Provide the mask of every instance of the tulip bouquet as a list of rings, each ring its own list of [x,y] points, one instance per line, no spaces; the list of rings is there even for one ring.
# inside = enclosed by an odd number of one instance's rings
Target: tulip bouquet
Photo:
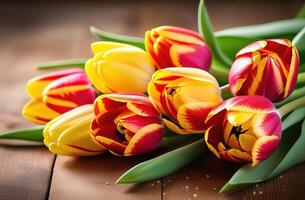
[[[65,68],[31,79],[25,88],[31,100],[24,106],[22,113],[26,119],[44,125],[34,128],[1,133],[0,138],[28,140],[42,142],[54,154],[70,156],[93,156],[107,151],[117,156],[133,156],[149,153],[160,148],[162,153],[154,158],[138,164],[118,178],[117,183],[137,183],[152,180],[169,175],[200,156],[209,149],[219,159],[240,163],[241,167],[221,190],[221,192],[231,192],[252,184],[270,179],[292,166],[305,161],[305,62],[305,7],[295,19],[287,20],[252,26],[232,28],[214,33],[203,1],[200,1],[198,13],[198,21],[199,33],[179,27],[163,26],[147,31],[144,39],[108,33],[93,27],[89,29],[100,40],[91,45],[93,57],[89,59],[80,59],[61,61],[39,65],[40,70]]]

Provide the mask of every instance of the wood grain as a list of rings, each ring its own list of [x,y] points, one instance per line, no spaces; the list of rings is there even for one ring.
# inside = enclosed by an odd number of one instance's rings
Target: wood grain
[[[28,99],[25,92],[24,87],[28,79],[42,73],[35,70],[35,64],[56,60],[91,56],[89,44],[95,40],[88,31],[88,26],[93,25],[114,33],[142,36],[146,30],[159,25],[175,25],[197,30],[197,21],[196,17],[198,1],[120,1],[92,1],[84,3],[83,1],[54,1],[46,3],[33,3],[8,1],[0,5],[0,36],[1,40],[0,51],[0,89],[1,93],[0,104],[0,131],[32,126],[21,117],[20,112],[24,104]],[[58,157],[55,165],[52,182],[49,183],[54,156],[41,147],[15,147],[0,145],[0,199],[45,199],[50,188],[50,199],[115,199],[122,197],[128,199],[205,199],[299,199],[304,197],[305,179],[304,175],[305,163],[289,170],[282,175],[267,182],[233,195],[219,195],[217,191],[237,168],[229,164],[218,160],[210,156],[205,156],[182,170],[162,180],[162,186],[157,182],[136,185],[118,186],[113,184],[114,180],[125,170],[137,163],[144,158],[127,159],[119,158],[108,155],[89,158],[80,158]],[[293,17],[303,2],[298,0],[284,1],[232,1],[218,1],[206,0],[215,31],[229,27],[259,23]]]
[[[144,158],[129,158],[113,156],[108,153],[99,156],[83,158],[64,157],[60,156],[57,157],[54,169],[50,194],[50,200],[57,200],[68,199],[81,200],[86,199],[90,200],[99,199],[115,200],[119,199],[130,200],[140,199],[159,200],[161,197],[161,181],[153,181],[136,185],[116,185],[115,182],[117,178],[127,170],[143,159]]]

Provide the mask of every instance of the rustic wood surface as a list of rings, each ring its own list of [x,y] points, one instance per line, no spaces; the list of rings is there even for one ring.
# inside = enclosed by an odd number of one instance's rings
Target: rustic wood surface
[[[301,199],[305,197],[305,164],[300,165],[267,182],[259,184],[232,195],[221,195],[217,192],[238,167],[229,163],[218,160],[210,154],[206,154],[183,169],[163,179],[136,185],[115,185],[114,182],[119,175],[135,164],[146,159],[145,157],[131,158],[117,158],[107,154],[90,158],[74,158],[58,156],[56,158],[43,147],[31,146],[15,146],[10,143],[2,142],[0,146],[0,199],[99,199],[231,199]],[[42,3],[36,2],[32,4],[27,2],[22,2],[1,3],[0,10],[0,89],[1,93],[0,106],[0,131],[32,126],[32,124],[21,118],[20,111],[27,98],[24,87],[29,78],[41,73],[35,70],[35,64],[55,60],[90,56],[89,44],[94,40],[88,30],[88,26],[93,25],[112,32],[140,36],[148,29],[160,25],[176,25],[196,30],[196,23],[197,1],[134,1],[80,2],[69,1],[65,2]],[[292,17],[302,5],[302,1],[293,0],[289,1],[226,1],[211,1],[207,2],[215,30],[235,26],[259,23]]]

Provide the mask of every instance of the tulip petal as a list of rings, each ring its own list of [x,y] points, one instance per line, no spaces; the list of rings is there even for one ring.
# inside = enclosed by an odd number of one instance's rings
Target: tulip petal
[[[239,126],[245,123],[251,119],[253,116],[254,118],[255,113],[247,112],[243,112],[229,111],[231,112],[227,112],[227,118],[230,123],[234,126]]]
[[[110,50],[123,47],[134,47],[132,46],[127,44],[114,42],[104,41],[98,41],[100,42],[95,42],[91,44],[91,48],[94,55],[100,53],[104,53]]]
[[[95,139],[98,143],[99,144],[107,149],[111,152],[115,152],[113,153],[120,155],[124,155],[124,152],[126,148],[126,145],[123,144],[113,140],[106,137],[100,136],[96,136]]]
[[[205,120],[209,112],[214,106],[214,104],[203,102],[200,102],[196,103],[187,103],[181,106],[178,111],[177,118],[179,123],[184,129],[189,130],[195,133],[202,133],[206,128]]]
[[[216,155],[219,159],[220,157],[219,153],[217,149],[218,149],[218,145],[223,141],[223,135],[222,137],[223,132],[222,127],[223,126],[219,125],[220,124],[212,126],[206,130],[204,137],[206,143],[208,148],[212,151],[212,153]]]
[[[285,89],[284,98],[288,97],[292,92],[294,90],[297,80],[299,68],[299,56],[298,52],[294,46],[292,49],[292,53],[291,62],[289,68],[289,73],[287,78],[286,85]]]
[[[233,148],[234,149],[230,149],[228,152],[228,154],[229,154],[239,161],[240,162],[250,162],[252,160],[251,155],[250,153],[241,151],[241,150]]]
[[[281,135],[282,129],[282,125],[280,117],[277,112],[271,112],[273,113],[264,114],[260,114],[256,115],[253,119],[253,132],[259,137],[273,135],[280,137]]]
[[[163,118],[163,121],[167,128],[168,128],[172,131],[176,133],[182,135],[191,134],[193,133],[189,131],[181,128],[179,126],[172,122],[168,120]]]
[[[57,112],[46,106],[43,102],[38,99],[34,100],[30,100],[27,104],[25,104],[23,108],[22,113],[24,117],[25,118],[36,123],[41,124],[45,124],[54,118],[60,115],[61,114]]]
[[[79,69],[64,69],[66,70],[61,70],[50,73],[44,75],[38,76],[29,80],[26,87],[27,92],[30,97],[34,99],[40,97],[44,89],[51,83],[56,80],[64,77],[69,75],[76,74],[83,74],[84,72],[83,70]]]
[[[130,141],[125,150],[124,155],[128,156],[132,155],[136,155],[150,152],[157,148],[158,147],[163,136],[163,126],[159,124],[151,124],[144,127],[138,131]]]
[[[257,139],[258,138],[250,134],[241,134],[239,137],[239,141],[240,145],[244,151],[251,152],[254,144],[256,141]]]
[[[228,111],[239,111],[243,112],[262,113],[272,112],[276,109],[275,108],[271,101],[264,97],[262,96],[254,95],[252,96],[239,96],[233,97],[226,101],[225,106]]]
[[[280,139],[279,137],[274,135],[269,135],[271,136],[264,136],[258,139],[255,143],[252,150],[252,160],[253,164],[251,165],[255,166],[255,165],[269,157],[274,151],[277,147],[280,141]]]
[[[131,111],[138,115],[143,116],[161,116],[159,112],[155,109],[153,105],[151,104],[145,105],[147,104],[136,103],[128,102],[127,104],[127,108]]]

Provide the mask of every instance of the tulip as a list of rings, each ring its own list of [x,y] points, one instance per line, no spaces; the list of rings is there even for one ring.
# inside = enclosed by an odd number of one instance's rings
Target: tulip
[[[155,109],[148,98],[140,93],[117,93],[115,94],[107,94],[99,96],[96,100],[94,104],[95,119],[93,121],[91,125],[92,133],[92,137],[97,143],[106,148],[112,153],[116,155],[126,156],[137,155],[147,153],[152,151],[158,147],[163,136],[163,126],[160,113]]]
[[[234,96],[245,95],[259,95],[264,96],[273,102],[278,102],[283,100],[291,94],[296,85],[299,66],[299,56],[297,50],[289,40],[281,39],[269,39],[254,42],[239,51],[230,71],[229,81],[230,90]]]
[[[266,98],[262,96],[237,96],[229,99],[223,102],[209,113],[206,122],[210,124],[210,125],[205,134],[205,141],[209,149],[218,157],[229,161],[240,162],[252,162],[253,166],[269,157],[277,147],[280,141],[282,129],[281,119],[274,105]]]
[[[86,76],[83,70],[79,69],[68,69],[50,73],[45,75],[39,76],[30,80],[27,84],[26,88],[27,92],[31,99],[23,108],[23,116],[27,119],[34,122],[41,124],[45,124],[57,116],[81,105],[88,104],[92,104],[96,96],[95,91],[91,86],[89,79]]]
[[[154,63],[157,67],[159,69],[170,67],[192,67],[202,69],[206,71],[209,71],[211,65],[212,55],[210,49],[199,34],[193,31],[186,29],[177,27],[167,26],[161,26],[146,32],[145,39],[145,45],[146,49]]]
[[[141,49],[134,46],[129,45],[120,43],[110,42],[94,42],[91,46],[94,57],[86,62],[85,67],[86,72],[89,78],[93,84],[100,92],[104,93],[127,92],[145,92],[148,83],[154,71],[154,67],[148,56],[146,52]]]
[[[92,139],[90,135],[90,127],[91,123],[94,118],[93,104],[89,104],[78,107],[63,114],[55,118],[46,124],[43,133],[44,139],[44,143],[52,153],[61,155],[72,156],[90,156],[100,154],[105,151],[105,148],[95,143]]]
[[[167,116],[171,120],[164,119],[164,122],[169,129],[179,134],[202,133],[206,128],[205,119],[211,109],[218,105],[222,101],[220,89],[216,79],[206,71],[194,68],[174,68],[167,68],[156,71],[151,81],[148,86],[148,93],[152,101],[161,113]]]

